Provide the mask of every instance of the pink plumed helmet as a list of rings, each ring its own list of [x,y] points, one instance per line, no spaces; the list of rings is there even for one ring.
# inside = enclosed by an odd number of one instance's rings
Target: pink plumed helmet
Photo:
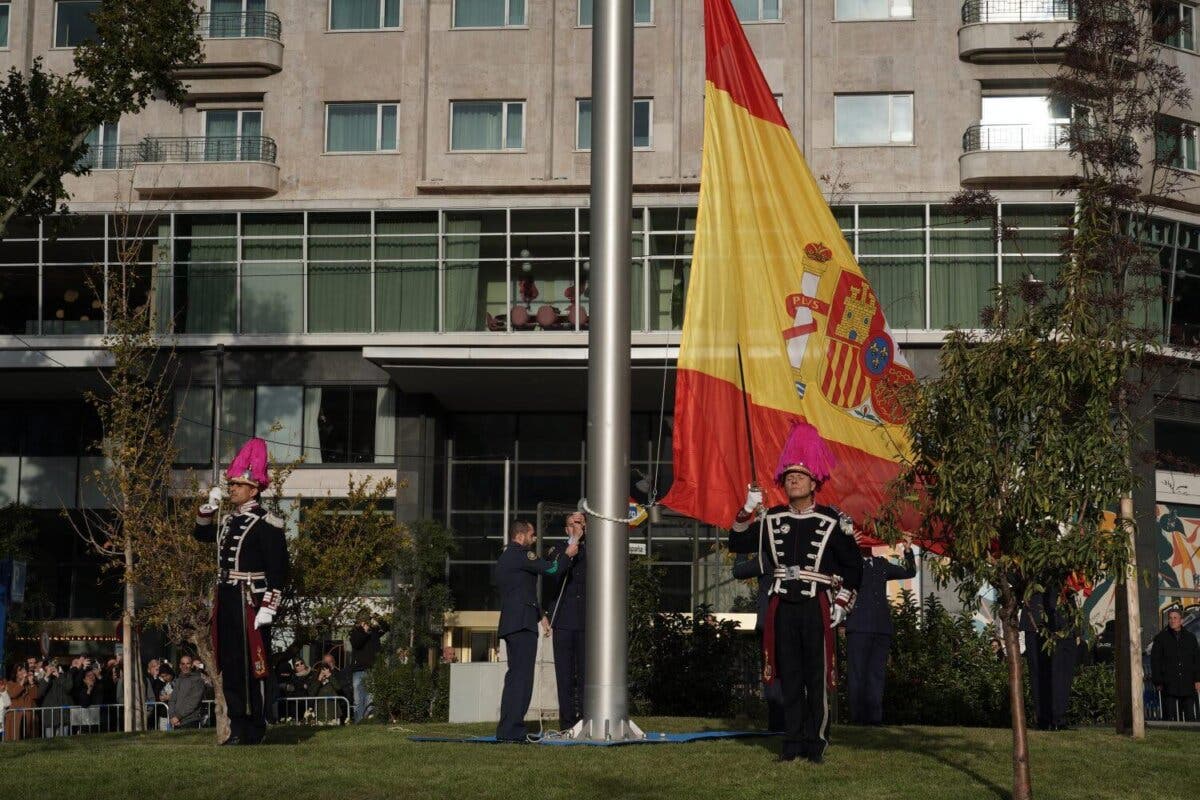
[[[239,451],[226,472],[226,477],[229,483],[243,483],[257,486],[261,490],[269,487],[267,443],[261,438],[253,438],[246,442]]]
[[[791,428],[778,462],[775,475],[776,482],[781,483],[787,473],[795,471],[807,474],[819,484],[828,479],[832,471],[837,465],[836,458],[815,427],[807,422],[796,421]]]

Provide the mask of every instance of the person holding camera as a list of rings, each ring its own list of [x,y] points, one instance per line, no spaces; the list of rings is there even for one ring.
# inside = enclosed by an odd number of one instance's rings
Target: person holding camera
[[[313,701],[314,718],[321,723],[340,720],[337,698],[341,696],[342,687],[331,665],[322,661],[316,665],[309,682],[307,693],[311,698],[318,698]]]
[[[354,709],[354,721],[358,722],[367,717],[371,709],[373,699],[366,685],[367,675],[373,667],[381,646],[381,639],[390,629],[386,622],[371,614],[367,608],[361,608],[356,615],[355,626],[350,633],[349,637],[352,650],[351,675]]]
[[[34,709],[37,705],[37,685],[33,674],[24,664],[18,663],[13,668],[11,679],[3,682],[3,688],[10,698],[10,707],[5,711],[4,740],[10,742],[32,737],[34,729]]]
[[[37,692],[39,704],[42,708],[42,730],[44,738],[51,738],[57,735],[68,735],[70,720],[69,708],[72,704],[71,692],[74,684],[70,672],[64,672],[54,659],[48,658],[42,662],[42,677],[37,682]]]

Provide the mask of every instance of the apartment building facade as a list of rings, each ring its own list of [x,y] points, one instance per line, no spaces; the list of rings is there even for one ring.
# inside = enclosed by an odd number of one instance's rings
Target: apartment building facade
[[[458,613],[453,641],[463,659],[487,656],[497,607],[489,567],[503,546],[505,519],[575,502],[583,494],[589,251],[591,0],[208,0],[200,20],[205,63],[184,73],[189,93],[182,109],[163,104],[101,126],[91,137],[90,175],[69,180],[71,218],[13,225],[0,247],[0,365],[1,370],[0,498],[41,508],[48,554],[30,573],[40,590],[37,616],[60,621],[65,639],[102,628],[109,611],[97,571],[56,512],[98,502],[88,485],[97,430],[81,398],[104,363],[102,284],[88,277],[132,248],[140,265],[138,286],[183,362],[178,389],[180,470],[204,468],[210,458],[218,344],[223,346],[221,446],[227,455],[249,434],[267,435],[276,459],[304,459],[283,490],[292,502],[345,490],[350,475],[397,479],[393,508],[401,519],[436,518],[455,530],[459,548],[447,567]],[[994,283],[1056,272],[1060,238],[1072,220],[1072,197],[1061,192],[1077,168],[1060,137],[1071,116],[1048,96],[1058,37],[1073,24],[1069,0],[814,0],[733,0],[786,118],[916,369],[931,371],[946,328],[975,326]],[[701,162],[704,72],[703,3],[681,0],[635,0],[632,346],[634,476],[664,494],[670,482],[673,365],[683,317]],[[1191,344],[1200,336],[1200,193],[1192,180],[1162,206],[1151,243],[1163,263],[1161,321],[1165,341]],[[687,611],[703,601],[732,612],[736,594],[709,551],[720,531],[669,514],[633,534],[665,569],[664,608]],[[92,0],[0,1],[0,68],[24,68],[39,57],[53,70],[70,71],[74,46],[88,37]],[[1200,537],[1200,491],[1192,477],[1161,461],[1139,499],[1148,522],[1174,515]],[[1200,388],[1185,375],[1166,392],[1153,426],[1186,456],[1200,462]],[[1019,234],[999,242],[990,223],[966,224],[945,206],[963,186],[993,189],[999,216]],[[1198,44],[1187,27],[1165,44],[1163,53],[1200,87]],[[1197,171],[1199,108],[1177,112],[1186,121],[1178,166]],[[1177,587],[1185,603],[1200,603],[1199,562]],[[1194,6],[1172,1],[1162,7],[1191,22]],[[1035,50],[1016,38],[1032,27],[1044,31]]]

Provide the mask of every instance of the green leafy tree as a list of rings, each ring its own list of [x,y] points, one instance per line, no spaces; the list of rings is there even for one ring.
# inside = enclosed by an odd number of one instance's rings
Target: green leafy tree
[[[969,604],[985,583],[997,590],[1007,659],[1013,736],[1013,798],[1024,800],[1032,796],[1016,615],[1032,593],[1076,575],[1097,584],[1108,578],[1134,589],[1131,498],[1139,419],[1135,412],[1164,367],[1161,269],[1150,242],[1151,214],[1158,205],[1176,201],[1180,174],[1163,128],[1164,116],[1187,107],[1191,96],[1179,69],[1161,59],[1162,19],[1153,0],[1094,0],[1075,4],[1076,22],[1056,43],[1063,57],[1050,76],[1052,94],[1073,110],[1062,140],[1078,167],[1069,188],[1077,204],[1071,233],[1062,243],[1062,268],[1052,281],[1036,279],[1029,270],[996,290],[996,302],[983,312],[983,333],[952,332],[941,351],[939,376],[908,388],[908,430],[913,449],[882,515],[883,528],[893,541],[918,518],[916,534],[944,555],[932,565],[939,581],[956,583]],[[968,219],[991,214],[995,201],[989,193],[971,190],[954,199]],[[1121,500],[1124,514],[1114,530],[1104,512]],[[1034,29],[1021,37],[1032,47],[1042,35]],[[1001,227],[998,236],[1019,241]]]
[[[347,496],[343,498],[321,498],[303,510],[297,524],[297,535],[289,541],[290,571],[289,586],[285,589],[277,624],[292,629],[298,642],[311,641],[325,637],[332,638],[338,628],[349,625],[369,582],[391,573],[399,563],[407,534],[392,512],[381,507],[397,484],[393,480],[349,479]]]
[[[444,525],[432,520],[422,520],[404,525],[396,572],[399,577],[394,598],[393,610],[392,642],[407,651],[413,663],[429,662],[436,669],[439,659],[445,615],[453,609],[453,600],[445,575],[446,560],[457,550],[452,535]]]
[[[0,238],[15,215],[39,217],[55,212],[68,197],[62,178],[88,172],[82,160],[88,151],[86,136],[99,125],[142,110],[154,99],[181,104],[186,89],[177,76],[180,68],[199,64],[201,56],[197,6],[190,0],[103,0],[92,17],[97,35],[75,48],[73,70],[64,76],[47,71],[40,57],[26,70],[11,68],[0,88]]]

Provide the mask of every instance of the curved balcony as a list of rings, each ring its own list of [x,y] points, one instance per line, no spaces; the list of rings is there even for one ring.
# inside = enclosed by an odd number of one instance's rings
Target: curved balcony
[[[965,0],[961,10],[962,25],[958,33],[960,59],[976,63],[1012,63],[1026,61],[1052,59],[1061,54],[1062,48],[1056,45],[1061,36],[1069,31],[1075,16],[1075,0]],[[1033,43],[1019,39],[1033,28],[1043,35]]]
[[[134,177],[134,187],[141,198],[261,198],[277,194],[279,181],[279,169],[275,162],[277,153],[276,143],[270,137],[190,137],[146,138],[137,145],[136,161],[139,165]]]
[[[229,12],[203,13],[199,15],[199,31],[202,38],[203,64],[178,71],[181,77],[248,77],[269,75],[282,70],[283,48],[280,17],[272,12],[260,11],[256,12]]]
[[[1076,176],[1076,165],[1070,155],[1069,144],[1070,123],[1041,124],[974,124],[963,135],[963,154],[960,158],[960,184],[972,188],[1057,188],[1071,183]]]

